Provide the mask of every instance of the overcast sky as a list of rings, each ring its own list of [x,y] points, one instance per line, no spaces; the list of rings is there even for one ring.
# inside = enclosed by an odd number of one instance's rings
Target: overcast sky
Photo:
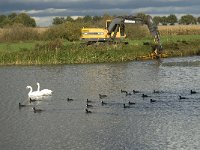
[[[92,16],[105,14],[105,13],[113,15],[133,15],[139,12],[143,12],[147,14],[163,16],[164,15],[175,14],[179,17],[186,14],[191,14],[195,16],[200,16],[200,0],[0,0],[0,14],[9,14],[13,12],[19,13],[24,12],[31,16],[35,19],[38,26],[47,26],[52,24],[53,18],[57,16],[61,17],[72,16],[83,16],[88,15]]]

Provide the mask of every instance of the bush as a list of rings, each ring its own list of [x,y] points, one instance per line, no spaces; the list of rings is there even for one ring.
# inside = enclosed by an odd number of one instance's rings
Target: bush
[[[35,46],[35,50],[41,51],[45,51],[43,50],[47,51],[51,51],[61,49],[63,46],[64,45],[62,40],[60,39],[54,39],[56,40],[52,40],[48,42],[44,43],[37,43]]]
[[[53,26],[48,29],[43,35],[43,38],[46,40],[53,40],[58,38],[63,39],[65,39],[69,41],[74,41],[79,40],[81,32],[80,29],[81,31],[81,25],[79,24],[77,24],[73,22],[66,22],[66,23],[58,25]]]
[[[42,34],[42,38],[45,40],[51,40],[59,38],[64,38],[64,33],[65,29],[63,24],[59,25],[56,25],[51,27],[46,31]]]
[[[127,36],[127,38],[132,39],[141,39],[145,37],[149,37],[150,35],[148,28],[145,24],[144,26],[141,25],[134,25],[130,24],[132,25],[128,25],[126,26],[126,30],[125,32]]]

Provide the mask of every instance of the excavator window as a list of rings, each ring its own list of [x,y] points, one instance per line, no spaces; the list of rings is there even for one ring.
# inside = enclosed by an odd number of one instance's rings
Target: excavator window
[[[111,21],[112,20],[106,20],[106,28],[107,30],[110,25]]]

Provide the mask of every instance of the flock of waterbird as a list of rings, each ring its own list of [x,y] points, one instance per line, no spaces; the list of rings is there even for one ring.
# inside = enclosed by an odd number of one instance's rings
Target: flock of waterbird
[[[29,93],[28,94],[29,101],[30,103],[33,102],[37,101],[43,98],[43,97],[50,96],[52,95],[53,91],[48,89],[46,89],[40,90],[40,85],[37,81],[37,91],[33,91],[33,88],[31,86],[27,86],[26,89],[30,89]],[[36,114],[36,112],[40,112],[42,111],[41,109],[37,109],[34,107],[33,106],[33,110]],[[19,103],[19,108],[24,107],[28,106],[20,103]]]
[[[46,96],[51,96],[53,91],[46,89],[40,90],[40,85],[41,84],[37,83],[38,89],[37,87],[37,91],[33,91],[32,87],[30,86],[25,87],[30,90],[28,94],[28,96],[31,104],[32,101],[33,102],[38,101],[41,97]],[[134,94],[137,95],[141,96],[144,99],[149,98],[149,102],[151,103],[155,103],[158,101],[155,99],[153,99],[153,96],[148,94],[145,94],[141,91],[133,90],[130,92],[121,89],[121,91],[120,92],[126,96],[129,96]],[[93,101],[86,98],[85,113],[92,113],[91,108],[94,106],[92,105]],[[106,105],[110,102],[105,102],[105,101],[108,96],[107,95],[99,94],[99,98],[101,101],[101,106]],[[126,108],[130,108],[132,104],[133,105],[136,105],[136,102],[127,101],[129,102],[125,103],[121,103],[124,105],[122,105],[124,109]],[[42,112],[44,110],[33,107],[32,110],[33,108],[34,113],[38,112]],[[152,94],[160,94],[165,92],[161,91],[153,90]],[[183,96],[179,95],[178,98],[180,100],[184,99],[188,99],[188,97]],[[19,103],[19,108],[24,107],[28,106],[20,103]],[[190,94],[195,94],[199,92],[193,91],[195,90],[190,90]],[[68,103],[75,100],[71,98],[67,98]]]
[[[145,94],[141,91],[133,90],[130,92],[121,89],[121,93],[124,93],[126,97],[127,96],[135,95],[140,96],[144,99],[145,99],[149,98],[149,102],[152,103],[152,104],[157,102],[159,100],[154,99],[152,94],[160,94],[165,93],[162,91],[153,90],[153,92],[151,92],[151,94]],[[92,110],[91,110],[93,107],[92,103],[95,101],[93,101],[88,99],[87,98],[86,103],[85,113],[92,113]],[[106,103],[106,101],[107,95],[105,95],[99,94],[99,99],[101,100],[101,104],[102,106],[105,105],[109,104],[108,100]],[[128,101],[127,103],[122,103],[122,107],[125,109],[127,108],[131,108],[132,105],[136,105],[136,102],[132,101]],[[179,95],[177,98],[180,100],[185,99],[190,99],[187,97]],[[195,94],[199,92],[193,91],[195,90],[190,90],[190,94]],[[67,100],[69,101],[73,101],[75,99],[68,98]]]
[[[130,92],[121,89],[121,93],[124,93],[126,97],[127,96],[130,96],[134,94],[134,95],[137,94],[137,95],[142,97],[144,99],[149,98],[149,102],[152,103],[156,103],[157,101],[155,98],[154,100],[152,94],[159,94],[164,93],[163,91],[153,90],[153,92],[152,93],[148,95],[149,94],[145,94],[141,91],[133,90]],[[86,101],[86,105],[85,112],[88,113],[92,113],[92,111],[88,109],[94,107],[91,105],[92,101],[87,99]],[[136,105],[136,102],[127,101],[129,102],[125,103],[122,103],[123,108],[131,108],[131,105]],[[190,98],[183,96],[179,95],[178,98],[179,100],[188,99]],[[103,95],[99,94],[99,99],[103,99],[107,97],[107,95]],[[196,94],[199,93],[193,90],[190,90],[190,94]],[[101,105],[105,105],[109,103],[102,100],[101,101]]]
[[[33,91],[32,87],[30,86],[25,87],[28,89],[30,89],[29,93],[28,94],[29,98],[36,99],[34,98],[39,98],[43,96],[53,95],[52,94],[53,91],[48,89],[46,89],[40,90],[40,85],[37,81],[37,87],[38,85],[37,91]]]

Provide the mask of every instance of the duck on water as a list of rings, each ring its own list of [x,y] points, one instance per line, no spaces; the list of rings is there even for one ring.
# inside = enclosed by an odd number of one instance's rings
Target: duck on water
[[[39,113],[43,111],[42,109],[38,109],[34,107],[32,108],[34,112],[35,113]]]

